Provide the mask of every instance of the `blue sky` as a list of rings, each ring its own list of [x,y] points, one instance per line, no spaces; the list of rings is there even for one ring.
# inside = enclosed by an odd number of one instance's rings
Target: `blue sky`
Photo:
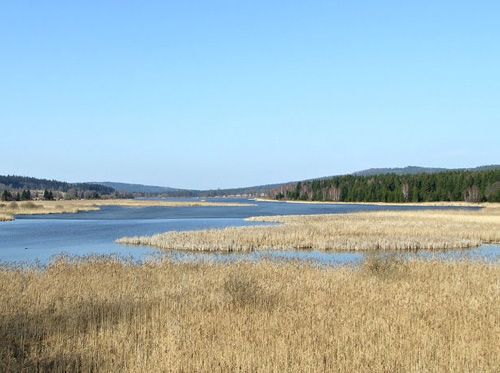
[[[229,187],[278,182],[346,173],[366,168],[417,165],[444,167],[467,167],[500,162],[500,2],[496,1],[198,1],[13,1],[0,4],[0,174],[17,174],[73,181],[111,180],[193,188]]]

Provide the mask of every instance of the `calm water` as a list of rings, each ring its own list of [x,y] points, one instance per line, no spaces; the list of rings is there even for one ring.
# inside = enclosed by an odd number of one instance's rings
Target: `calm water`
[[[361,211],[388,210],[436,209],[432,207],[380,206],[368,205],[294,204],[240,200],[233,201],[252,203],[256,206],[232,207],[154,207],[136,208],[112,206],[103,208],[99,211],[75,214],[46,215],[19,217],[15,221],[0,223],[0,262],[10,264],[46,264],[61,254],[73,256],[102,255],[114,255],[139,261],[162,255],[181,261],[196,260],[223,261],[271,259],[284,260],[305,260],[327,264],[357,263],[363,259],[363,255],[358,253],[330,253],[310,251],[282,251],[278,252],[266,251],[255,253],[214,254],[171,252],[161,252],[155,249],[146,247],[131,247],[114,244],[115,240],[123,236],[140,235],[149,235],[169,231],[192,230],[233,226],[255,225],[260,224],[243,221],[246,217],[272,215],[342,213]],[[489,260],[498,260],[500,256],[500,247],[487,245],[480,248],[466,251],[449,251],[445,253],[437,254],[444,258],[459,258],[465,255],[473,258],[485,258]],[[422,252],[414,255],[427,257],[429,253]]]

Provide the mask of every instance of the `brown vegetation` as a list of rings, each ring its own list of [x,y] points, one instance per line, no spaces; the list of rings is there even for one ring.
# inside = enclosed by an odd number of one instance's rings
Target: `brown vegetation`
[[[169,232],[152,236],[122,238],[117,242],[125,244],[147,245],[165,249],[204,251],[249,251],[271,249],[285,250],[290,249],[341,250],[404,250],[464,248],[474,247],[484,243],[493,243],[500,242],[500,208],[490,207],[480,210],[389,211],[345,214],[289,216],[254,217],[247,220],[282,224],[276,226],[228,228],[186,232]]]
[[[110,199],[106,200],[68,200],[48,201],[6,202],[0,204],[0,220],[2,220],[1,216],[6,216],[5,220],[12,220],[15,215],[51,214],[70,213],[74,213],[99,210],[101,206],[149,207],[155,206],[164,207],[175,207],[224,206],[228,207],[239,206],[247,206],[252,204],[246,204],[230,202],[175,201],[149,200],[121,199]]]
[[[13,220],[13,217],[11,215],[1,214],[0,215],[0,221],[9,221]]]
[[[322,268],[291,263],[242,263],[229,265],[154,263],[137,266],[109,260],[91,260],[78,263],[56,262],[45,271],[0,269],[0,371],[98,371],[102,372],[225,371],[333,371],[346,372],[445,371],[496,372],[500,370],[500,348],[498,342],[500,331],[500,273],[498,264],[471,263],[407,262],[402,263],[389,259],[372,258],[365,266],[353,268]]]

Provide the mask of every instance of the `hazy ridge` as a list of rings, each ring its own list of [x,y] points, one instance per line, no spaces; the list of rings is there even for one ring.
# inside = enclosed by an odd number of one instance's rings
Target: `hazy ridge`
[[[228,195],[258,195],[262,193],[266,194],[271,191],[286,185],[297,183],[299,181],[291,181],[287,182],[236,188],[212,189],[206,190],[184,189],[171,187],[155,186],[129,183],[107,182],[95,182],[95,184],[99,184],[111,187],[120,192],[155,194],[165,194],[171,196],[193,196],[204,197]],[[472,168],[460,168],[456,169],[444,168],[436,168],[416,166],[410,166],[399,168],[372,168],[355,172],[351,175],[362,176],[373,176],[383,174],[387,174],[410,175],[424,173],[435,173],[453,171],[469,171],[476,172],[489,170],[500,169],[500,165],[485,165]],[[326,176],[312,179],[302,180],[303,181],[326,179],[336,176]]]
[[[115,191],[125,193],[148,195],[160,195],[172,197],[207,197],[243,195],[254,196],[265,194],[280,187],[297,183],[298,181],[291,181],[280,183],[241,187],[237,188],[211,189],[204,190],[176,188],[174,187],[107,181],[101,182],[73,183],[53,180],[22,176],[10,175],[0,175],[0,190],[11,189],[36,189],[41,190],[46,189],[62,191],[67,191],[72,188],[80,190],[87,190],[94,191],[105,194],[110,194]],[[452,171],[468,171],[475,172],[500,169],[500,165],[485,165],[472,168],[459,168],[455,169],[445,168],[438,168],[415,166],[410,166],[398,168],[371,168],[355,172],[350,175],[358,176],[373,176],[385,174],[408,175],[427,173],[429,174]],[[301,181],[307,181],[327,179],[336,176],[326,176]]]

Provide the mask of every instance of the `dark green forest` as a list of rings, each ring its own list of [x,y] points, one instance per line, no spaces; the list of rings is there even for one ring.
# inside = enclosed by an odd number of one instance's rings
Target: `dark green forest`
[[[448,201],[485,202],[500,202],[500,169],[484,171],[450,171],[430,174],[426,173],[410,175],[387,174],[368,176],[362,176],[348,175],[288,184],[272,191],[270,196],[275,199],[325,201],[364,202],[425,202]]]
[[[31,177],[8,175],[4,176],[0,175],[0,186],[3,186],[3,189],[21,189],[42,190],[46,189],[56,191],[66,192],[71,189],[77,189],[83,191],[92,191],[103,194],[110,194],[115,191],[113,188],[99,184],[87,183],[69,183],[60,181],[35,178]]]
[[[13,176],[9,175],[5,176],[0,175],[0,199],[3,201],[19,201],[35,199],[41,199],[50,200],[63,198],[68,199],[92,199],[99,198],[103,196],[108,196],[116,197],[118,196],[114,189],[110,187],[98,184],[90,183],[70,183],[53,180],[41,179],[31,177],[17,176]],[[43,195],[39,195],[38,191],[43,191]]]

